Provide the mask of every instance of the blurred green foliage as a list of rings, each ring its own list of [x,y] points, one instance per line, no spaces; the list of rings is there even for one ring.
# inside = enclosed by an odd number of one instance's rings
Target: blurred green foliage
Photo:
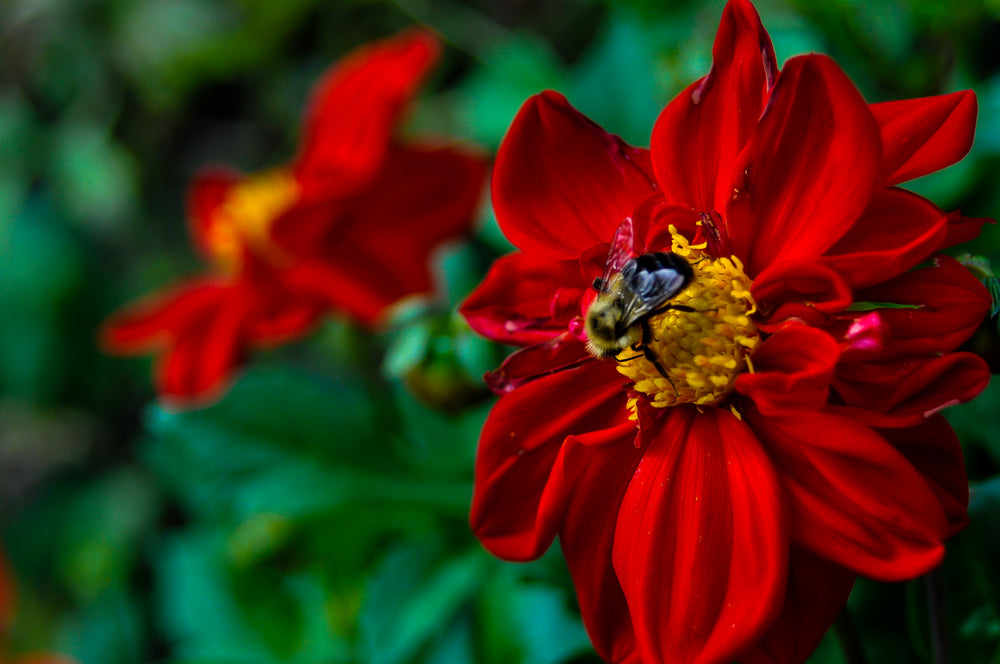
[[[706,72],[722,1],[340,0],[6,0],[0,7],[0,535],[17,571],[22,596],[10,650],[53,648],[89,664],[164,662],[183,664],[310,662],[545,664],[593,661],[558,548],[527,566],[500,563],[483,552],[465,526],[476,438],[490,403],[479,379],[505,352],[473,335],[453,311],[507,244],[485,204],[476,237],[440,255],[441,300],[401,305],[388,331],[368,336],[343,320],[331,320],[305,342],[259,354],[226,399],[205,410],[176,413],[154,403],[147,360],[108,359],[97,351],[92,330],[114,307],[198,269],[182,220],[184,186],[198,167],[215,161],[252,171],[281,162],[294,151],[302,102],[319,72],[349,49],[418,21],[434,27],[447,41],[446,55],[406,130],[454,136],[494,150],[523,99],[545,88],[557,88],[597,123],[642,146],[659,111],[685,84]],[[1000,217],[1000,2],[939,3],[933,0],[763,0],[757,4],[780,60],[809,50],[830,53],[872,102],[974,88],[980,99],[977,142],[965,162],[911,184],[942,206],[976,216]],[[1000,662],[1000,387],[994,385],[976,401],[947,413],[963,441],[973,488],[970,526],[951,543],[946,563],[933,579],[893,585],[860,582],[849,604],[868,661],[931,662],[927,588],[943,592],[947,643],[955,662]],[[967,249],[998,264],[1000,241],[993,227]],[[810,661],[841,664],[843,651],[830,635]]]

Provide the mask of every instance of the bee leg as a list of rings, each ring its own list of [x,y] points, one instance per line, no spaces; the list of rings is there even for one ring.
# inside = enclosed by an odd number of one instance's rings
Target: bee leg
[[[657,370],[668,382],[671,386],[674,392],[676,397],[679,397],[679,393],[675,385],[656,355],[648,345],[652,340],[652,331],[647,322],[644,321],[642,328],[642,335],[641,349],[643,356],[654,365]],[[637,352],[640,348],[633,347]]]

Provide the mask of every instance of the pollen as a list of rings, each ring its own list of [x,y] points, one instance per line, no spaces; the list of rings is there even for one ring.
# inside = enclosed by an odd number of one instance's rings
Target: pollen
[[[618,371],[630,380],[637,395],[630,399],[629,406],[634,418],[637,398],[646,398],[649,404],[659,408],[688,403],[703,406],[717,405],[731,393],[737,376],[750,368],[749,357],[760,343],[760,336],[751,318],[756,311],[756,305],[750,292],[750,282],[738,257],[714,258],[705,253],[706,244],[692,245],[671,226],[672,242],[671,251],[687,259],[695,274],[686,287],[669,302],[684,309],[669,308],[648,318],[650,337],[645,350],[626,349],[617,356]],[[656,357],[656,364],[647,357],[647,352]]]
[[[299,188],[293,174],[284,170],[273,170],[254,175],[232,187],[223,201],[213,212],[206,230],[206,243],[210,251],[224,271],[233,272],[240,266],[245,248],[268,258],[276,258],[279,252],[270,240],[270,231],[273,223],[298,200]]]

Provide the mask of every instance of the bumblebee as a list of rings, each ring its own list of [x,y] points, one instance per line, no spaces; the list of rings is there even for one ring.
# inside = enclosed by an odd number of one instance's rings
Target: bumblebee
[[[595,280],[593,285],[598,294],[587,311],[584,322],[588,350],[595,356],[603,358],[614,356],[629,348],[644,355],[663,376],[668,377],[657,356],[646,346],[652,339],[648,319],[653,315],[669,309],[693,311],[689,306],[670,304],[669,300],[683,290],[693,277],[693,268],[685,258],[670,252],[656,252],[633,257],[633,235],[631,218],[626,218],[615,233],[603,276]]]

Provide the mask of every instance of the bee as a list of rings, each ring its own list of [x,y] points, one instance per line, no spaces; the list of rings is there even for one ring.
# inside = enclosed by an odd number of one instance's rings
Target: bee
[[[632,218],[624,220],[615,233],[605,268],[604,276],[595,280],[592,287],[599,292],[585,315],[584,328],[588,340],[587,347],[592,354],[600,358],[616,356],[627,348],[641,354],[623,361],[643,356],[653,364],[661,375],[670,380],[657,356],[647,345],[653,340],[648,320],[653,315],[669,309],[695,311],[691,307],[669,303],[670,299],[682,291],[693,277],[693,269],[686,259],[671,252],[657,252],[634,256]]]

